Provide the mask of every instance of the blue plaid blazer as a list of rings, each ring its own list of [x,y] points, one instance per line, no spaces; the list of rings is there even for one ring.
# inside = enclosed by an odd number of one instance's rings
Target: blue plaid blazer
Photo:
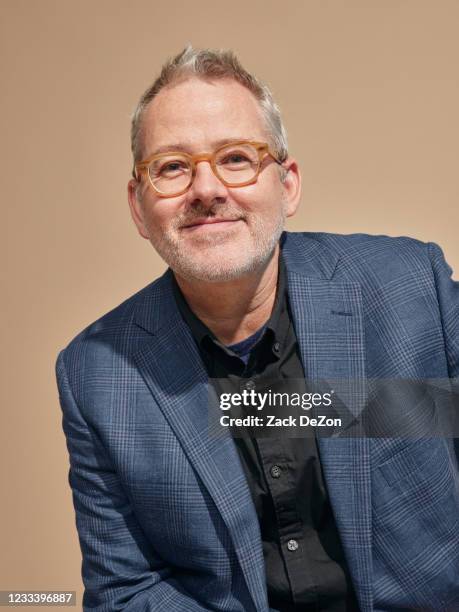
[[[85,587],[84,610],[195,612],[206,610],[234,612],[268,612],[263,555],[257,517],[231,434],[217,440],[208,436],[207,377],[192,336],[176,308],[169,271],[81,332],[57,357],[57,377],[70,462],[69,474],[83,559],[82,574]],[[439,246],[405,238],[317,233],[284,233],[281,240],[286,266],[291,309],[306,376],[312,379],[415,378],[459,378],[459,283],[454,282]],[[456,460],[450,439],[430,437],[417,440],[361,437],[344,439],[324,438],[319,441],[321,461],[335,517],[362,612],[417,609],[434,612],[459,610],[459,492]]]

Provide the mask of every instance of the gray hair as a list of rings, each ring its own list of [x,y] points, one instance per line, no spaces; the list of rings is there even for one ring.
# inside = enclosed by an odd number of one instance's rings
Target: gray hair
[[[185,49],[172,59],[168,60],[163,66],[160,75],[141,97],[132,116],[131,129],[131,147],[135,163],[141,160],[140,131],[143,114],[147,106],[162,89],[167,86],[193,76],[205,79],[220,79],[229,78],[233,79],[248,89],[258,101],[273,151],[282,162],[288,157],[287,135],[281,119],[280,111],[268,87],[244,69],[234,53],[228,50],[212,50],[208,49],[196,50],[189,44]]]

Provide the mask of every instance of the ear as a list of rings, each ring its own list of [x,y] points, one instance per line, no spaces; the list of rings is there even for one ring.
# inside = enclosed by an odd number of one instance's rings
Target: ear
[[[296,213],[301,197],[301,174],[297,162],[293,158],[289,157],[282,164],[286,176],[282,182],[285,196],[285,212],[287,217],[291,217]]]
[[[140,192],[140,182],[133,178],[128,182],[128,199],[131,216],[137,228],[140,235],[145,239],[149,239],[149,235],[144,220],[143,207],[139,198]]]

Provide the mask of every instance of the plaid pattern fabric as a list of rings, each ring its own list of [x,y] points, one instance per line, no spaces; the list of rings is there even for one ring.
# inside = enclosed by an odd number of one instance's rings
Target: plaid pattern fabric
[[[176,309],[169,271],[80,333],[59,355],[56,368],[65,433],[70,457],[69,474],[83,559],[84,609],[101,611],[268,611],[260,528],[231,434],[209,437],[207,377],[191,335]],[[438,246],[406,238],[360,235],[341,236],[322,233],[285,233],[282,238],[292,314],[306,376],[312,379],[416,378],[459,378],[459,283],[454,282]],[[459,492],[456,460],[449,440],[441,439],[323,438],[318,442],[329,495],[362,611],[404,609],[459,611]]]

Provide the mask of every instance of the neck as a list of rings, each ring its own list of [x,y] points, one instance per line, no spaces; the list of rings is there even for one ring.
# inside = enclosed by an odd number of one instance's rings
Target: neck
[[[239,342],[256,332],[270,318],[276,295],[278,268],[279,246],[278,244],[272,257],[264,269],[231,281],[218,283],[195,280],[190,281],[175,273],[175,278],[190,308],[194,313],[214,334],[222,343],[227,345]]]

